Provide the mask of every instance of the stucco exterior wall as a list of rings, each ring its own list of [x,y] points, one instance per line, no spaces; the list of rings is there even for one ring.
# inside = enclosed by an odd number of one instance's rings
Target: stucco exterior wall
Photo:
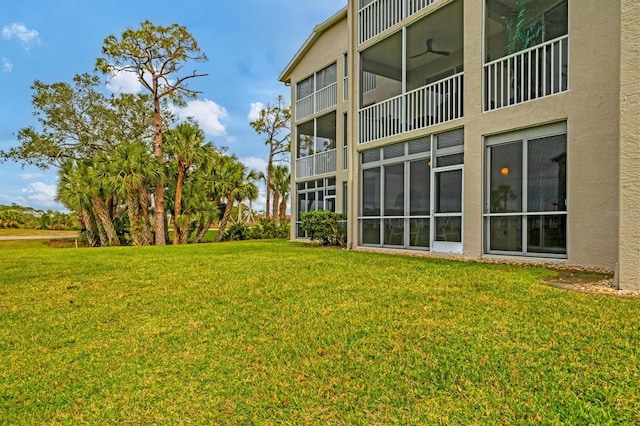
[[[569,1],[569,91],[553,96],[489,112],[482,112],[482,89],[481,70],[483,46],[481,21],[477,16],[483,16],[482,2],[467,0],[464,5],[465,27],[465,116],[461,121],[465,127],[464,254],[470,257],[481,257],[483,252],[483,199],[484,139],[488,136],[560,121],[567,121],[568,166],[567,177],[568,211],[568,264],[613,269],[617,259],[617,218],[609,215],[608,211],[617,209],[618,129],[618,101],[619,69],[618,64],[620,15],[618,2]],[[593,40],[598,40],[598,55],[593,55]]]
[[[342,211],[343,200],[342,183],[347,180],[347,171],[343,171],[343,115],[347,110],[347,104],[344,100],[343,74],[344,64],[344,55],[348,48],[348,30],[347,19],[344,18],[320,34],[308,51],[295,66],[290,74],[291,88],[292,118],[292,155],[291,162],[292,176],[296,176],[295,166],[296,162],[297,124],[309,121],[314,118],[318,118],[335,110],[336,114],[336,172],[301,179],[298,181],[316,179],[336,175],[336,211]],[[296,83],[332,64],[336,62],[337,98],[337,104],[335,108],[331,108],[296,121],[295,116]],[[296,238],[296,228],[294,224],[297,217],[296,182],[295,177],[292,181],[291,198],[291,214],[292,220],[291,237]]]
[[[619,260],[617,280],[621,289],[640,290],[640,71],[640,11],[640,3],[636,0],[622,0],[621,11],[621,17],[620,104],[620,155],[619,208],[616,213],[620,222],[619,231]]]
[[[342,181],[348,181],[349,242],[357,246],[360,191],[358,155],[365,150],[462,127],[465,132],[463,239],[463,255],[473,258],[484,257],[483,193],[485,172],[485,140],[491,136],[558,122],[567,122],[567,195],[568,201],[567,264],[613,269],[620,258],[619,278],[622,287],[640,286],[640,184],[639,121],[638,98],[640,89],[638,81],[639,5],[638,0],[569,0],[569,48],[568,91],[544,98],[488,112],[483,112],[483,74],[484,52],[483,27],[484,1],[463,0],[464,34],[464,118],[363,145],[357,144],[358,52],[370,47],[393,32],[422,18],[425,14],[417,13],[389,31],[361,45],[357,44],[358,1],[349,0],[347,18],[325,31],[299,62],[291,73],[292,99],[295,99],[295,83],[337,60],[338,74],[337,132],[338,136],[337,207],[342,208]],[[342,172],[343,114],[349,113],[349,172]],[[349,51],[349,101],[342,103],[342,53]],[[438,8],[457,0],[443,0],[433,5]]]

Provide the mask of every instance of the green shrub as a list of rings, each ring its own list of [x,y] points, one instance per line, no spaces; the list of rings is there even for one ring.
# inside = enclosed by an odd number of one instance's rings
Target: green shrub
[[[247,238],[252,239],[289,239],[290,225],[288,221],[283,221],[278,224],[271,219],[261,218],[255,226],[251,228]]]
[[[225,241],[231,241],[244,240],[248,239],[248,227],[243,223],[235,223],[224,232],[222,240]]]
[[[301,213],[301,227],[312,240],[318,240],[327,245],[334,245],[343,246],[346,241],[346,229],[344,225],[346,218],[346,214],[332,212],[324,210],[312,211]]]

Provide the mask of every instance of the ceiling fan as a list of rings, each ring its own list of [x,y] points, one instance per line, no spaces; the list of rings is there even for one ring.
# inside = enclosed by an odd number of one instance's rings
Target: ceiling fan
[[[450,52],[447,51],[433,50],[433,39],[429,38],[426,42],[426,44],[427,50],[419,54],[412,56],[409,58],[414,58],[431,53],[445,56],[449,56]]]

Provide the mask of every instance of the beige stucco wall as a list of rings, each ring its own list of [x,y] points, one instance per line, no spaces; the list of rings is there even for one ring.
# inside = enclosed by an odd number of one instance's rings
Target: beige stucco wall
[[[620,193],[618,215],[620,224],[619,231],[619,263],[617,280],[620,288],[632,290],[640,290],[640,71],[640,3],[636,0],[622,0],[621,11],[621,59],[620,77],[621,81],[620,94],[620,176],[619,187]]]
[[[464,254],[471,257],[481,256],[483,251],[483,229],[482,222],[484,137],[492,135],[559,121],[567,120],[568,166],[567,187],[568,199],[568,264],[614,269],[617,258],[617,218],[608,215],[608,211],[617,209],[618,127],[618,96],[619,72],[617,53],[619,49],[619,5],[617,1],[604,2],[588,0],[569,1],[569,91],[546,98],[486,113],[481,112],[482,86],[481,76],[482,50],[482,23],[477,16],[483,16],[482,1],[467,0],[464,7],[465,25],[465,116],[463,120],[465,131],[465,179]],[[598,55],[593,55],[593,40],[598,40]]]
[[[483,39],[483,0],[464,0],[464,67],[465,73],[464,118],[419,131],[364,145],[357,145],[357,88],[358,51],[369,47],[388,35],[387,33],[358,47],[356,38],[357,0],[349,0],[348,18],[325,32],[295,68],[291,76],[293,99],[295,95],[295,83],[334,61],[338,60],[338,148],[341,148],[342,112],[349,112],[350,169],[347,175],[341,171],[341,155],[339,151],[337,180],[338,192],[337,205],[341,207],[341,181],[349,180],[349,240],[355,244],[358,235],[359,175],[357,165],[360,151],[463,126],[465,130],[464,231],[464,255],[475,258],[483,257],[483,192],[485,139],[490,136],[557,122],[567,122],[568,258],[566,264],[613,269],[620,255],[620,282],[638,282],[640,211],[639,201],[638,110],[638,0],[569,0],[569,91],[552,96],[486,113],[482,111]],[[342,53],[349,50],[349,102],[342,104]],[[621,62],[621,18],[628,27],[622,38],[622,51],[637,52]],[[418,14],[406,20],[405,25],[420,19],[422,15]],[[594,40],[597,40],[597,54],[594,54]],[[442,0],[442,5],[456,0]]]
[[[305,178],[300,180],[309,180],[332,176],[336,176],[336,210],[341,212],[343,203],[342,182],[347,180],[347,171],[343,171],[343,115],[347,110],[347,102],[344,102],[343,81],[344,54],[348,47],[348,27],[346,18],[323,31],[306,53],[291,71],[290,77],[291,85],[292,117],[295,117],[296,83],[336,62],[337,70],[337,106],[314,115],[309,116],[297,121],[293,118],[292,129],[292,153],[291,162],[292,176],[295,176],[296,151],[295,146],[297,142],[297,134],[296,130],[297,124],[318,118],[332,111],[336,110],[336,173],[321,175]],[[292,217],[291,238],[296,237],[295,221],[297,217],[296,180],[292,179],[291,213]]]

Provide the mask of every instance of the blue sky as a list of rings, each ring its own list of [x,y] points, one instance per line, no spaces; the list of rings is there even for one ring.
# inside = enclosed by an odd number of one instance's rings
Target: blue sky
[[[314,26],[331,16],[346,5],[347,0],[101,0],[0,0],[0,150],[6,150],[19,144],[15,136],[21,128],[38,124],[33,114],[31,86],[36,79],[46,83],[70,82],[76,73],[93,72],[104,38],[111,34],[118,36],[128,27],[136,28],[146,18],[158,25],[180,24],[187,27],[209,59],[205,64],[191,64],[187,70],[196,69],[210,76],[192,80],[190,87],[202,92],[195,102],[190,103],[184,115],[197,117],[208,138],[218,146],[226,146],[250,167],[260,169],[264,167],[267,152],[261,137],[250,128],[248,116],[254,106],[272,101],[280,94],[289,100],[290,90],[277,80],[282,70],[310,34]],[[9,162],[0,163],[0,204],[16,203],[40,209],[66,210],[55,201],[56,169],[42,170]],[[135,91],[135,82],[123,76],[113,80],[111,88],[105,87],[105,93],[115,90]]]

